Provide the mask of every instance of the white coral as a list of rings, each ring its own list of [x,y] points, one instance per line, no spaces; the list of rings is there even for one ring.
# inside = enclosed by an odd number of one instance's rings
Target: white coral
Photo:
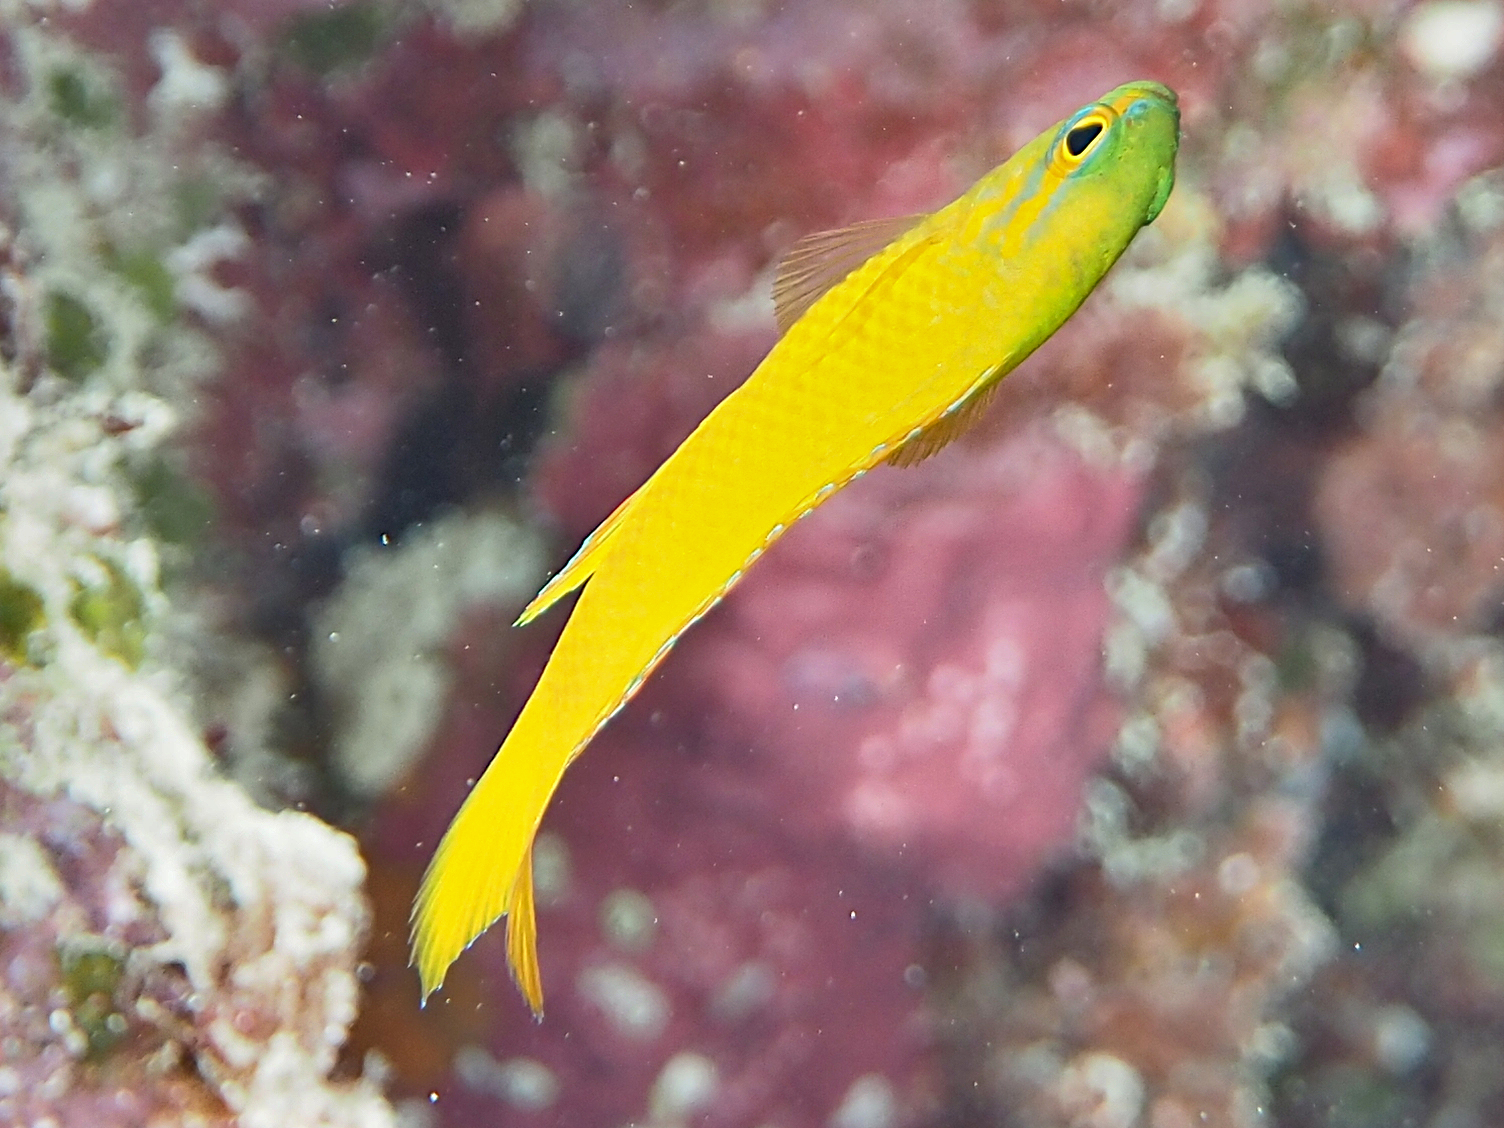
[[[61,286],[83,301],[112,346],[98,370],[67,381],[47,372],[24,386],[19,373],[0,364],[0,577],[40,602],[34,630],[16,644],[0,686],[0,779],[37,797],[62,796],[96,811],[124,845],[113,873],[132,885],[166,938],[129,956],[134,968],[181,966],[192,988],[186,1004],[201,1036],[190,1040],[197,1070],[247,1126],[298,1124],[381,1128],[395,1123],[392,1109],[370,1081],[334,1082],[328,1076],[356,1013],[355,967],[370,919],[361,891],[365,867],[353,839],[303,813],[264,811],[216,769],[190,711],[185,678],[160,641],[185,619],[159,587],[156,544],[135,530],[133,497],[120,470],[124,459],[153,451],[177,420],[166,398],[211,372],[212,350],[205,340],[180,327],[159,328],[137,293],[102,267],[97,249],[121,236],[117,216],[158,216],[166,167],[152,146],[121,135],[82,143],[60,135],[35,94],[6,121],[4,143],[30,264],[10,282],[31,295]],[[40,848],[7,835],[0,875],[0,907],[6,928],[41,921],[66,890]],[[16,14],[17,57],[37,90],[52,67],[93,65],[36,23]],[[84,589],[100,590],[144,637],[144,656],[110,641],[75,605]],[[140,367],[141,344],[151,338],[159,364],[151,373]],[[134,1011],[147,1022],[162,1011],[147,999]],[[63,937],[84,922],[52,921]]]

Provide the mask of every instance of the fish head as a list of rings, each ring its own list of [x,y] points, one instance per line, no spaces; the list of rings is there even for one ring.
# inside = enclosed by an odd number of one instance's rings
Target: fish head
[[[1120,208],[1125,198],[1142,205],[1134,227],[1151,222],[1162,209],[1173,187],[1180,130],[1177,95],[1167,87],[1144,79],[1119,86],[1094,103],[1080,109],[1056,127],[1047,158],[1050,177],[1084,190],[1114,196]]]

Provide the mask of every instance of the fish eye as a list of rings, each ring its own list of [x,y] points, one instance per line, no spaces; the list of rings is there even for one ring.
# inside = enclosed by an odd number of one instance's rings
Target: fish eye
[[[1062,141],[1061,156],[1073,162],[1080,161],[1103,133],[1106,123],[1100,116],[1093,115],[1085,118],[1067,131]]]

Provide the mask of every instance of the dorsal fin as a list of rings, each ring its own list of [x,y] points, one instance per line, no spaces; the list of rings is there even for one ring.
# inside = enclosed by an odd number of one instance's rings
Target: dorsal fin
[[[845,227],[812,233],[794,243],[778,265],[772,291],[776,320],[780,333],[784,333],[825,293],[863,263],[915,226],[924,215],[908,215],[859,222]]]
[[[520,614],[514,625],[522,626],[531,622],[564,596],[582,585],[595,570],[599,563],[602,551],[622,521],[641,487],[621,503],[584,541],[574,555],[558,573],[549,580]]]
[[[911,466],[933,455],[972,426],[982,415],[1001,382],[1001,377],[1008,369],[1000,364],[977,382],[977,388],[957,404],[927,425],[885,459],[889,464],[900,467]]]

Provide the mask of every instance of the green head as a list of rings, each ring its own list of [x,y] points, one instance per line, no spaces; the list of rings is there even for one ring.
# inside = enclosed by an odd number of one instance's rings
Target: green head
[[[1038,136],[986,176],[953,206],[959,245],[980,252],[989,262],[995,295],[990,301],[1029,331],[1021,335],[1014,355],[1020,359],[1055,331],[1095,287],[1141,229],[1161,212],[1173,188],[1179,136],[1177,95],[1157,82],[1139,81],[1118,87]]]
[[[1172,189],[1179,136],[1179,114],[1176,94],[1161,84],[1145,80],[1124,84],[1064,120],[1055,132],[1048,155],[1049,172],[1064,181],[1105,188],[1110,185],[1143,198],[1144,208],[1139,224],[1151,223],[1162,209]]]
[[[1177,96],[1165,86],[1149,81],[1138,81],[1118,87],[1041,134],[981,180],[958,204],[981,224],[981,235],[1007,260],[1056,253],[1081,264],[1080,281],[1090,289],[1126,246],[1138,229],[1158,216],[1173,189],[1179,134]]]

